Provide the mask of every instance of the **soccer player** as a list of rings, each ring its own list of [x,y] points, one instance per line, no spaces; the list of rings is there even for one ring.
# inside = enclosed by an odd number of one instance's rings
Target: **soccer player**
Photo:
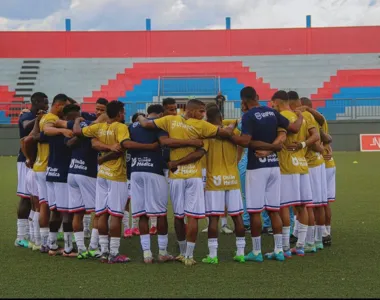
[[[327,191],[327,196],[328,202],[326,206],[324,206],[325,212],[325,228],[322,239],[323,240],[323,244],[328,246],[331,245],[331,210],[330,203],[335,201],[336,181],[335,177],[336,175],[336,169],[335,162],[332,156],[332,151],[331,144],[332,140],[329,134],[328,124],[325,118],[317,111],[312,108],[312,104],[311,100],[305,97],[301,97],[301,102],[304,106],[303,107],[307,112],[311,113],[322,129],[321,133],[321,137],[323,144],[324,150],[323,155],[325,162],[326,171]]]
[[[25,163],[26,162],[26,158],[20,148],[17,160],[18,181],[17,194],[20,198],[17,213],[18,218],[17,221],[17,237],[15,241],[15,246],[28,248],[30,242],[33,243],[33,236],[34,234],[33,225],[34,216],[36,208],[39,212],[38,202],[31,201],[31,196],[27,191],[26,182],[26,178],[30,170]],[[32,105],[31,110],[20,115],[18,123],[20,140],[29,135],[33,128],[37,117],[37,113],[41,110],[44,111],[48,110],[48,98],[44,93],[38,92],[31,95],[31,101]],[[29,236],[29,242],[28,240],[28,234]]]
[[[236,243],[237,251],[234,260],[240,262],[244,262],[245,234],[244,225],[241,215],[243,212],[243,207],[240,188],[239,176],[237,166],[237,146],[230,141],[217,138],[208,139],[207,166],[205,201],[206,214],[209,218],[208,239],[209,255],[201,261],[210,264],[218,264],[217,252],[218,246],[218,227],[219,217],[225,215],[225,207],[235,223]],[[223,127],[222,117],[221,113],[216,106],[207,110],[207,121],[216,126]],[[235,134],[240,134],[239,130],[235,129]]]
[[[108,100],[104,98],[98,98],[95,105],[95,113],[83,112],[82,110],[81,115],[85,120],[90,121],[94,121],[98,118],[101,117],[99,116],[106,113],[106,105],[108,104]]]
[[[246,176],[246,192],[247,210],[250,214],[251,230],[253,249],[254,250],[244,257],[246,261],[250,261],[263,262],[261,250],[261,218],[260,214],[264,209],[268,211],[272,223],[274,240],[275,244],[274,252],[267,255],[267,258],[281,261],[285,260],[282,247],[282,222],[279,215],[280,205],[280,172],[277,154],[271,151],[280,151],[283,145],[282,144],[286,137],[286,130],[293,132],[298,132],[302,123],[303,118],[300,114],[295,122],[291,123],[284,117],[275,110],[259,104],[256,97],[256,92],[254,88],[247,86],[241,90],[241,96],[243,109],[247,110],[242,119],[242,137],[232,136],[233,140],[241,146],[248,147],[248,162]]]
[[[305,156],[307,147],[309,147],[319,140],[319,136],[314,125],[308,123],[305,119],[298,134],[288,133],[284,144],[287,149],[284,149],[278,153],[281,176],[280,201],[280,215],[283,223],[282,232],[282,239],[283,249],[285,257],[291,257],[292,253],[290,247],[290,228],[291,224],[289,206],[294,206],[298,213],[298,239],[296,248],[292,249],[294,253],[300,256],[304,256],[304,249],[307,230],[308,218],[306,204],[312,202],[310,183],[308,176],[308,165]],[[283,91],[277,91],[272,98],[272,106],[293,124],[297,119],[296,113],[291,110],[289,103],[289,98],[287,92]]]
[[[40,205],[40,213],[39,220],[41,239],[41,247],[40,249],[41,253],[48,253],[49,251],[48,243],[49,235],[49,226],[50,212],[48,202],[46,179],[46,174],[49,156],[49,144],[44,141],[39,141],[37,147],[37,155],[36,160],[33,166],[33,169],[36,174],[39,197]],[[46,129],[51,132],[49,133],[62,134],[69,136],[72,134],[70,130],[54,127],[54,123],[62,116],[64,106],[69,103],[67,95],[59,94],[54,97],[50,112],[42,117],[39,123],[39,131],[46,133]]]
[[[180,248],[180,254],[176,259],[183,262],[188,266],[196,264],[193,255],[198,229],[198,218],[205,218],[205,208],[201,166],[199,159],[198,161],[180,165],[174,173],[170,170],[170,192],[175,218],[175,227],[177,238]],[[148,120],[140,116],[139,121],[144,128],[154,129],[157,127],[169,133],[169,137],[160,137],[160,144],[172,148],[170,152],[170,161],[176,161],[185,158],[189,153],[194,152],[194,147],[199,148],[203,147],[203,142],[198,140],[218,135],[224,137],[230,137],[234,127],[220,128],[203,120],[205,113],[205,104],[201,101],[197,99],[192,99],[187,102],[185,113],[183,116],[168,116],[154,120]],[[185,232],[185,225],[183,219],[186,215],[188,219],[187,229]],[[199,158],[203,156],[202,152]]]
[[[151,244],[149,228],[149,218],[153,217],[157,218],[158,244],[159,249],[158,262],[174,261],[174,257],[167,252],[168,240],[167,208],[168,200],[168,188],[166,179],[163,172],[164,162],[162,155],[161,148],[159,151],[155,150],[137,151],[130,151],[131,159],[131,183],[132,215],[134,218],[139,217],[140,240],[143,253],[144,263],[153,263],[153,257],[150,246]],[[154,130],[144,129],[138,121],[129,125],[130,136],[131,140],[142,144],[151,144],[158,143],[160,136],[167,136],[167,133],[159,129]],[[148,115],[147,120],[156,120],[163,115],[164,109],[162,105],[158,104],[154,104],[149,106],[147,110]]]

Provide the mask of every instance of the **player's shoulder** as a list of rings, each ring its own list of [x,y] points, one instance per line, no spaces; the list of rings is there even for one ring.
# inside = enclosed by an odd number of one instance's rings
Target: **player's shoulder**
[[[36,118],[36,115],[34,113],[30,112],[27,112],[23,113],[21,116],[20,114],[19,121],[20,122],[22,122],[28,120],[32,120]]]
[[[224,126],[228,126],[232,124],[238,123],[238,120],[236,119],[224,119],[222,122],[222,123]]]
[[[288,110],[284,110],[279,113],[290,121],[293,122],[297,119],[297,115],[292,111]]]

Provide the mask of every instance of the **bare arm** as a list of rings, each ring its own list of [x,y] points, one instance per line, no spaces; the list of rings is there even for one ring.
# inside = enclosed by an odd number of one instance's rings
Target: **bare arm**
[[[83,136],[81,127],[80,126],[81,118],[76,118],[74,122],[73,130],[73,134],[76,136]]]
[[[326,133],[322,130],[320,130],[320,136],[321,140],[323,143],[324,144],[328,144],[332,143],[332,137],[328,134]]]
[[[322,114],[321,114],[316,110],[315,110],[312,108],[306,107],[306,111],[307,111],[313,115],[313,116],[320,126],[323,126],[324,122],[325,124],[325,119]]]
[[[99,152],[119,152],[123,153],[120,144],[107,145],[107,144],[101,142],[97,139],[96,138],[92,138],[91,140],[92,148]]]
[[[304,148],[309,147],[311,147],[318,142],[319,142],[320,138],[319,134],[316,128],[311,128],[307,131],[309,132],[309,137],[303,142],[305,143],[303,146],[302,142],[303,143],[302,141],[300,142],[293,143],[287,146],[287,150],[290,151],[297,151]]]
[[[160,145],[163,147],[175,148],[190,147],[194,147],[198,148],[203,147],[203,141],[200,139],[195,139],[185,140],[169,138],[168,136],[161,136],[159,139]]]
[[[54,123],[48,123],[44,125],[43,130],[45,135],[48,136],[54,136],[62,134],[63,135],[70,138],[73,136],[73,132],[70,130],[63,128],[58,128],[54,127]]]
[[[23,121],[22,125],[25,130],[28,130],[32,129],[35,123],[35,120],[38,118],[36,118],[32,120],[27,120]]]
[[[127,149],[138,150],[142,150],[153,151],[158,149],[159,148],[159,144],[158,142],[150,144],[144,144],[136,142],[130,140],[126,140],[121,143],[122,148]]]
[[[289,124],[288,128],[286,128],[289,132],[294,133],[298,133],[302,125],[303,121],[303,117],[301,113],[302,112],[296,111],[298,117],[296,121],[292,123]]]
[[[201,159],[205,154],[206,153],[204,149],[198,149],[193,152],[189,154],[183,158],[175,161],[169,161],[168,164],[168,168],[173,172],[181,165],[185,165],[193,163]]]
[[[80,138],[78,137],[74,137],[72,138],[66,142],[66,145],[70,148],[71,148],[79,144],[80,142]]]
[[[153,121],[154,120],[149,120],[146,118],[140,115],[137,119],[137,121],[139,121],[141,126],[144,128],[149,129],[155,129],[156,127],[156,126]]]
[[[115,160],[125,154],[122,152],[110,152],[108,153],[107,153],[98,158],[98,164],[100,165],[108,161]]]

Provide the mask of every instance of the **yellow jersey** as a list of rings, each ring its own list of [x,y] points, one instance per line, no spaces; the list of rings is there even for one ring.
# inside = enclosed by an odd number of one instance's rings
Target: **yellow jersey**
[[[218,127],[203,120],[199,120],[191,118],[187,119],[180,115],[175,116],[166,116],[153,121],[157,127],[167,132],[170,138],[183,140],[194,139],[203,139],[216,136],[218,131]],[[168,177],[175,179],[202,178],[202,168],[201,159],[196,162],[186,165],[180,165],[175,173],[170,172]],[[177,160],[182,158],[195,151],[195,147],[184,147],[182,148],[170,149],[170,160]],[[204,147],[207,152],[207,144],[205,140]]]
[[[332,168],[336,166],[333,158],[332,156],[330,160],[325,160],[326,169],[327,168]],[[322,127],[321,127],[324,133],[329,134],[328,124],[326,120],[327,119],[324,119],[324,123]],[[325,150],[323,154],[325,154],[327,153],[327,149],[331,146],[328,144],[323,146]]]
[[[228,126],[232,124],[236,124],[237,127],[238,121],[237,119],[224,119],[222,122],[223,126]]]
[[[305,153],[303,149],[296,151],[289,151],[283,148],[278,154],[280,168],[281,174],[308,174],[308,164],[305,157]],[[287,146],[295,142],[301,142],[305,141],[308,133],[307,123],[304,119],[300,131],[296,134],[287,132],[286,140],[284,145]],[[280,112],[282,116],[288,119],[290,123],[294,123],[298,118],[294,112],[289,110],[285,110]]]
[[[49,156],[49,144],[47,143],[38,143],[37,148],[37,153],[36,162],[34,163],[33,170],[36,172],[45,172],[47,169],[48,162]],[[53,123],[54,124],[60,118],[56,115],[51,113],[46,113],[41,119],[39,123],[40,132],[43,132],[44,126],[49,123]]]
[[[306,149],[306,154],[305,156],[308,163],[308,168],[316,167],[323,164],[324,160],[322,154],[318,152],[313,151],[310,147]],[[313,125],[314,128],[319,129],[319,125],[311,113],[310,113],[306,111],[302,113],[304,117],[308,123]]]
[[[128,127],[124,124],[117,122],[110,123],[100,123],[91,125],[87,127],[82,128],[82,134],[87,137],[94,138],[98,138],[100,142],[109,145],[120,143],[126,140],[130,139]],[[126,155],[123,155],[116,160],[108,161],[99,166],[98,171],[98,177],[114,181],[123,182],[127,181],[126,172]]]
[[[235,190],[240,188],[240,182],[239,173],[237,165],[237,146],[229,141],[216,137],[207,141],[209,142],[207,156],[206,190],[213,191]],[[240,131],[236,128],[233,134],[240,135]]]

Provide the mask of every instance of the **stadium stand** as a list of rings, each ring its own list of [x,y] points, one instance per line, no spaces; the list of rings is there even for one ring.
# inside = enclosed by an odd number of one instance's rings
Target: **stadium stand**
[[[0,115],[0,122],[15,122],[22,100],[28,101],[32,92],[43,91],[52,99],[55,94],[64,92],[83,104],[84,110],[92,110],[97,97],[104,97],[110,100],[117,99],[126,103],[127,118],[137,110],[145,110],[147,104],[167,96],[183,97],[188,96],[202,96],[212,99],[220,90],[228,100],[225,107],[233,116],[240,113],[239,91],[245,85],[254,85],[265,105],[276,90],[295,90],[302,96],[311,97],[318,109],[330,120],[360,118],[380,118],[380,73],[379,60],[380,45],[374,42],[372,37],[380,33],[380,27],[352,27],[348,28],[328,28],[248,30],[120,32],[0,32],[0,38],[5,42],[0,45],[0,110],[5,112]],[[35,40],[43,40],[53,47],[44,50],[33,46],[28,49],[19,45],[30,43]],[[351,38],[343,43],[341,38],[350,34]]]

